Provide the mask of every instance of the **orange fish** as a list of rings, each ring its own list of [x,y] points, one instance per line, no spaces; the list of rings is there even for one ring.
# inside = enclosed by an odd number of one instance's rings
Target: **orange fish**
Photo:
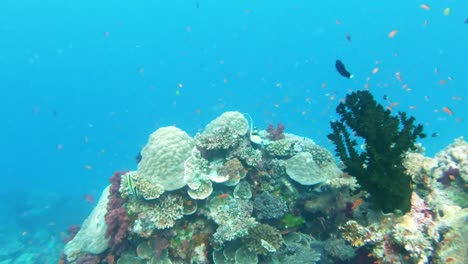
[[[392,30],[388,35],[389,39],[390,38],[396,37],[395,36],[398,32],[398,30]]]
[[[429,6],[425,4],[421,4],[420,7],[425,10],[430,10],[430,6]]]
[[[85,201],[87,201],[89,203],[93,203],[95,202],[95,198],[91,195],[89,194],[85,194],[83,197]]]
[[[396,72],[395,75],[395,76],[401,83],[402,79],[400,72]]]
[[[439,81],[440,86],[441,85],[445,85],[447,81],[444,79],[443,79]]]
[[[360,198],[354,202],[351,209],[353,210],[360,206],[363,202],[363,200],[364,199]]]
[[[443,107],[442,110],[448,114],[452,116],[453,115],[453,111],[447,107]]]
[[[226,198],[230,195],[227,193],[222,194],[218,195],[218,198],[222,199],[225,198]]]

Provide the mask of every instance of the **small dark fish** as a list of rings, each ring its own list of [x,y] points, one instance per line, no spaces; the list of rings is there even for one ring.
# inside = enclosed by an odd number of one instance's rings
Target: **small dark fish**
[[[466,18],[464,22],[464,24],[468,24],[468,18]]]
[[[351,36],[348,34],[346,34],[346,38],[348,42],[351,42]]]
[[[434,134],[433,132],[431,136],[434,138],[438,136],[439,134],[436,132],[434,132]]]
[[[336,68],[340,75],[346,78],[352,78],[355,76],[349,72],[347,70],[343,63],[339,60],[336,60],[336,65],[335,63]]]
[[[141,162],[142,157],[141,152],[138,152],[138,153],[135,158],[137,164],[139,164],[140,160]]]
[[[384,100],[388,100],[388,96],[386,95],[384,95],[383,98]]]

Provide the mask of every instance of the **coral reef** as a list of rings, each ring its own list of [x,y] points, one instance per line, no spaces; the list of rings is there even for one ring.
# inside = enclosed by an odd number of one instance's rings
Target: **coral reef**
[[[358,127],[356,134],[366,140],[367,146],[362,152],[354,148],[357,143],[345,129],[339,138],[345,142],[338,143],[337,149],[344,147],[347,154],[346,172],[341,171],[330,152],[306,138],[284,133],[284,139],[270,140],[267,131],[255,132],[254,142],[249,134],[247,120],[238,112],[229,112],[222,115],[208,125],[203,133],[192,139],[184,132],[173,127],[159,129],[153,133],[142,154],[138,170],[122,174],[116,173],[111,179],[112,185],[105,189],[94,209],[74,238],[67,243],[61,263],[142,263],[235,263],[239,264],[274,263],[466,263],[468,229],[465,222],[468,217],[467,201],[468,145],[462,137],[432,158],[423,156],[422,146],[412,145],[421,132],[413,126],[414,120],[401,113],[400,118],[392,117],[365,94],[355,94],[348,101],[350,111],[343,114],[343,120],[362,120],[364,114],[358,111],[359,105],[365,102],[371,117],[383,119],[392,131],[371,127],[380,124],[378,120],[358,125],[351,122],[349,128]],[[380,180],[389,186],[379,187],[383,195],[389,195],[384,188],[394,186],[402,193],[402,200],[410,192],[408,210],[401,210],[401,204],[383,211],[375,192],[368,189]],[[357,132],[361,125],[373,133],[382,133],[382,145],[375,146],[376,137],[368,139]],[[33,255],[20,257],[24,263],[37,262]],[[395,166],[386,174],[379,174],[387,166]],[[398,177],[393,185],[386,177],[391,175]],[[389,156],[383,159],[377,151]],[[17,251],[4,248],[6,253]],[[372,177],[368,182],[361,177]],[[168,153],[158,153],[162,148]],[[347,109],[344,102],[341,111]]]
[[[398,116],[392,116],[391,112],[376,102],[369,91],[357,91],[346,96],[346,101],[339,104],[336,110],[341,117],[339,121],[330,122],[333,132],[327,136],[335,145],[337,154],[346,166],[345,171],[356,177],[363,189],[370,193],[375,206],[385,212],[392,212],[396,209],[406,213],[410,210],[411,188],[411,176],[407,174],[403,164],[403,154],[409,150],[416,150],[415,143],[416,139],[424,137],[422,125],[414,125],[414,117],[407,117],[405,112],[400,112]],[[353,131],[355,135],[365,141],[365,149],[360,152],[357,148],[357,140],[352,138],[349,130]]]

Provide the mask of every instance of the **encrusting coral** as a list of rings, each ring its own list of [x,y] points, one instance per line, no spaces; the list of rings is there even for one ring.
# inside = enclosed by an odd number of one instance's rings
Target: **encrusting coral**
[[[356,177],[362,188],[371,194],[371,198],[375,206],[385,212],[392,212],[396,209],[406,213],[410,210],[411,188],[411,176],[407,174],[402,164],[404,159],[403,154],[409,150],[414,150],[416,139],[425,137],[422,125],[414,125],[414,117],[407,117],[406,113],[400,112],[398,116],[392,116],[390,111],[377,103],[369,91],[358,91],[347,95],[345,101],[339,104],[336,110],[341,117],[339,121],[331,122],[332,133],[327,136],[336,145],[336,152],[346,167],[345,171]],[[358,137],[365,141],[364,150],[359,152],[357,140],[351,136],[350,130]]]

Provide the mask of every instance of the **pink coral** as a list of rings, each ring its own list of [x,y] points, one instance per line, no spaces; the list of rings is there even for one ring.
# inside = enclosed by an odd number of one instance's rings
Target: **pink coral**
[[[423,228],[434,224],[433,218],[430,209],[424,200],[417,195],[416,192],[412,192],[411,203],[411,207],[410,214],[411,216],[414,220],[419,230],[419,228]]]
[[[125,240],[126,234],[129,224],[129,220],[126,209],[122,207],[123,203],[119,189],[120,185],[121,177],[121,172],[117,172],[110,178],[111,186],[109,192],[107,208],[107,212],[105,216],[105,219],[107,226],[105,237],[109,239],[109,246],[111,247],[111,251],[118,255],[122,252],[125,245]]]
[[[282,123],[278,123],[277,126],[276,130],[273,124],[271,124],[269,125],[266,130],[269,134],[267,137],[271,140],[275,141],[278,140],[282,139],[285,137],[284,134],[285,127]]]

